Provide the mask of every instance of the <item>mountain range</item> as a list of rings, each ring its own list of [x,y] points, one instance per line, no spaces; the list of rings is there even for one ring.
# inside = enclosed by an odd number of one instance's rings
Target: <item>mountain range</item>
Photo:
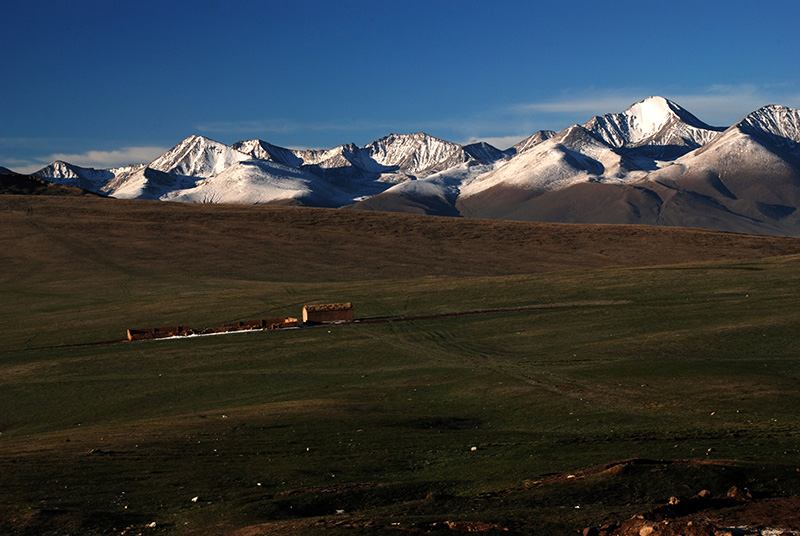
[[[601,115],[558,132],[539,131],[504,152],[486,143],[461,145],[419,133],[390,135],[363,146],[348,144],[325,150],[297,150],[279,147],[258,139],[237,142],[229,146],[201,136],[192,135],[153,161],[110,169],[82,168],[59,160],[34,173],[36,177],[114,197],[204,203],[283,204],[410,212],[451,216],[577,223],[619,223],[698,227],[739,232],[800,236],[800,111],[779,105],[768,105],[756,110],[729,128],[711,127],[671,100],[655,96],[634,104],[623,112]]]

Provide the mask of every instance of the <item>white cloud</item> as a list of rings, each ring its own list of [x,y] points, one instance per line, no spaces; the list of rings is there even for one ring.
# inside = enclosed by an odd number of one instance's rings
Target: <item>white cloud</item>
[[[6,164],[15,171],[25,174],[34,173],[54,161],[61,160],[81,167],[104,168],[109,168],[138,163],[148,163],[170,149],[166,147],[148,146],[144,147],[126,147],[110,151],[92,150],[82,153],[55,153],[40,157],[36,157],[30,160],[14,159],[8,159]]]
[[[107,168],[112,167],[135,163],[146,163],[150,162],[168,150],[170,148],[162,147],[126,147],[120,149],[109,151],[103,151],[93,150],[82,153],[69,154],[63,153],[56,153],[49,156],[45,159],[49,162],[56,160],[62,160],[78,166],[87,167]]]
[[[602,113],[622,111],[632,104],[643,99],[640,94],[635,97],[628,95],[598,95],[575,97],[569,96],[559,100],[521,104],[512,108],[520,113],[531,112],[560,113],[583,113],[595,115]],[[603,112],[598,110],[606,110]]]
[[[728,126],[738,121],[751,112],[767,104],[781,104],[792,107],[800,107],[800,92],[794,87],[745,84],[743,85],[716,85],[700,89],[695,92],[665,92],[657,93],[683,107],[705,122],[715,125]],[[623,111],[633,104],[648,97],[653,93],[633,88],[624,89],[602,89],[566,94],[560,98],[544,101],[518,104],[511,109],[523,115],[533,115],[550,114],[569,116],[573,122],[584,122],[593,116]]]
[[[41,163],[32,164],[27,161],[9,160],[4,164],[0,164],[18,173],[25,174],[30,174],[34,173],[44,167]]]

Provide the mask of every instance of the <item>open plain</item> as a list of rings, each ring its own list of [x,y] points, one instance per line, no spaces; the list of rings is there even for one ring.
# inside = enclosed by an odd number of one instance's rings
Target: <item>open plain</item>
[[[800,530],[800,520],[790,514],[800,493],[800,239],[746,235],[691,229],[632,226],[542,224],[290,207],[179,204],[64,196],[2,195],[0,209],[0,533],[16,535],[95,534],[454,534],[464,530],[486,534],[611,534],[638,512],[661,518],[650,533],[675,534],[677,520],[694,530]],[[203,328],[246,319],[297,316],[305,303],[353,302],[357,318],[426,316],[497,308],[502,312],[368,324],[362,323],[168,340],[93,344],[123,339],[127,328],[182,324]],[[700,510],[703,522],[657,511],[674,496],[686,503],[703,489],[713,497]]]

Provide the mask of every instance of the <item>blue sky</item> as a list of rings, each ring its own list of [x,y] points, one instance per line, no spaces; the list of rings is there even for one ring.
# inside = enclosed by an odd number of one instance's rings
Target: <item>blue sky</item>
[[[326,148],[350,142],[362,145],[393,132],[423,132],[458,143],[487,139],[502,149],[540,129],[558,130],[600,114],[620,111],[652,94],[668,97],[710,124],[728,126],[764,104],[777,103],[800,108],[800,31],[800,2],[790,1],[528,1],[287,1],[32,1],[3,3],[4,38],[0,53],[0,165],[28,173],[58,158],[83,166],[104,167],[149,160],[193,133],[228,143],[256,137],[281,146]]]

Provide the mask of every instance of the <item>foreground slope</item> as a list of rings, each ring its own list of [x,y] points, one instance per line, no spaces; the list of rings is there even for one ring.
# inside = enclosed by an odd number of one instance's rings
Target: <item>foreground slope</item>
[[[466,531],[517,536],[571,534],[620,521],[707,488],[718,499],[733,486],[772,502],[800,493],[797,478],[798,382],[797,335],[800,324],[798,240],[687,229],[597,225],[585,226],[427,217],[334,210],[13,195],[0,197],[3,233],[0,242],[0,533],[16,535],[99,534],[265,535],[270,534],[430,534]],[[298,314],[303,304],[353,301],[357,317],[375,319],[485,310],[480,314],[135,343],[89,344],[122,337],[126,328],[182,323],[198,327],[240,320]],[[745,520],[730,510],[701,513],[706,519]],[[796,528],[773,514],[773,534]]]
[[[2,196],[3,228],[18,230],[5,236],[3,251],[11,263],[39,262],[51,269],[95,273],[99,270],[132,277],[164,273],[189,279],[227,274],[231,277],[301,281],[311,280],[356,281],[434,276],[508,275],[567,269],[634,266],[728,259],[752,259],[800,252],[797,239],[742,235],[695,229],[597,225],[576,225],[451,218],[327,209],[226,204],[167,204],[154,201],[94,198],[61,199],[32,196]]]

